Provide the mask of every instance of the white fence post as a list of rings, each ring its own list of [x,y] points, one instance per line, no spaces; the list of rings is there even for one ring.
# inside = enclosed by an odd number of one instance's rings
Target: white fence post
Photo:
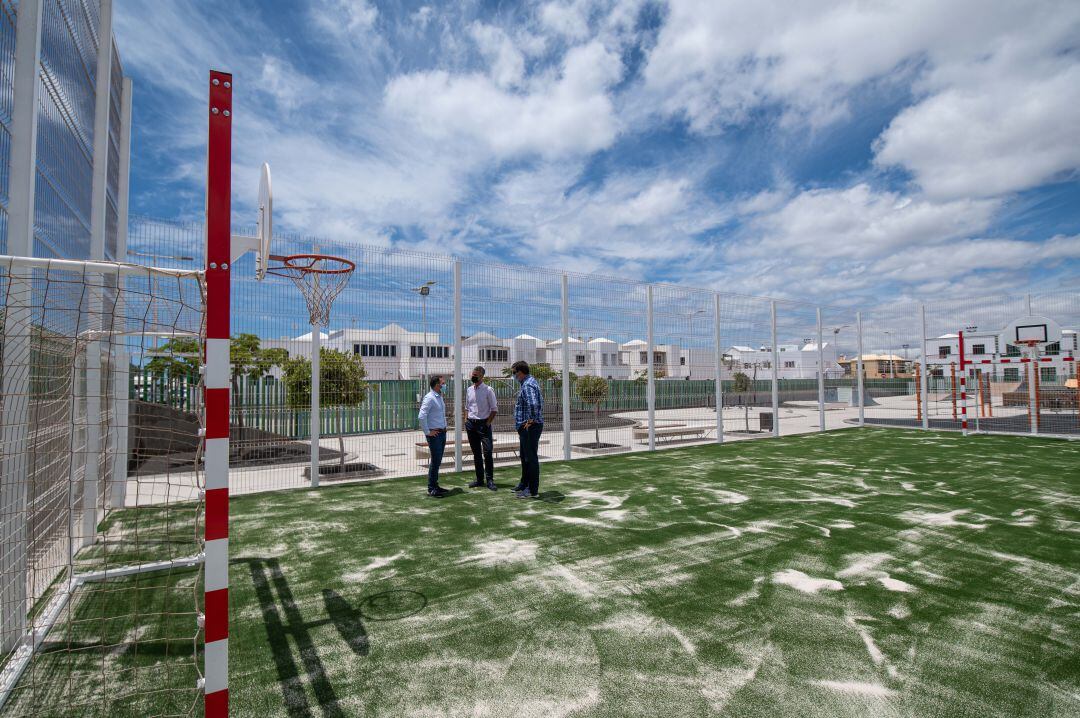
[[[922,414],[922,427],[925,431],[929,429],[929,418],[930,406],[928,400],[928,368],[926,348],[927,342],[925,305],[920,305],[921,334],[922,348],[920,353],[921,373],[919,390],[921,394]]]
[[[461,473],[463,465],[462,426],[464,413],[465,391],[462,371],[462,354],[463,350],[462,333],[462,266],[460,260],[455,260],[453,267],[454,295],[453,303],[454,317],[454,402],[455,470]],[[474,457],[475,462],[479,457]]]
[[[115,508],[123,508],[126,498],[128,457],[130,356],[125,346],[116,353],[114,360],[114,374],[112,440],[113,452],[112,487],[110,505]],[[119,141],[119,170],[117,212],[118,218],[116,260],[121,263],[127,261],[127,243],[128,233],[132,100],[133,84],[131,78],[124,78],[122,82],[121,113],[121,125]],[[125,279],[122,275],[117,275],[118,291],[122,297]],[[122,339],[123,345],[127,344],[127,339]]]
[[[818,393],[819,431],[825,431],[826,427],[825,416],[825,376],[822,321],[822,315],[821,308],[817,307],[816,317],[817,321],[818,374]]]
[[[715,394],[717,443],[722,445],[724,438],[723,415],[723,399],[722,370],[723,360],[722,353],[721,314],[720,309],[721,305],[719,293],[714,293],[714,317],[715,339],[714,359],[715,369]]]
[[[653,290],[651,283],[647,288],[647,360],[646,364],[647,378],[647,406],[648,428],[648,448],[651,452],[655,449],[656,436],[655,431],[655,407],[654,342]]]
[[[771,317],[772,368],[771,375],[771,405],[773,416],[773,427],[772,432],[774,437],[779,437],[780,433],[779,422],[778,369],[779,353],[777,343],[777,328],[776,303],[773,299],[770,303]]]
[[[90,246],[90,259],[102,261],[105,257],[107,191],[109,156],[109,127],[111,96],[112,46],[112,0],[100,0],[97,59],[95,77],[95,103]],[[87,343],[86,401],[87,417],[87,444],[83,487],[82,546],[94,543],[99,514],[98,501],[101,490],[101,461],[105,454],[101,428],[103,384],[101,370],[101,342],[94,340]],[[97,290],[88,293],[88,312],[92,330],[111,330],[113,325],[105,320],[105,278],[98,273],[101,283]]]
[[[27,458],[30,415],[29,398],[32,270],[8,271],[4,321],[5,344],[0,382],[5,398],[0,423],[0,512],[5,517],[0,538],[4,549],[0,554],[0,607],[0,651],[7,654],[26,633],[28,564],[27,515],[29,470]],[[37,94],[42,18],[41,0],[22,0],[17,12],[8,200],[7,254],[28,256],[33,254],[33,224],[36,170],[37,128]]]
[[[857,364],[858,425],[861,427],[865,425],[864,369],[863,362],[863,338],[861,312],[857,312],[856,316],[857,324],[857,351],[858,351]]]
[[[562,364],[562,409],[564,456],[564,460],[571,460],[571,445],[570,406],[569,355],[569,299],[568,276],[564,273],[561,278],[561,298]]]

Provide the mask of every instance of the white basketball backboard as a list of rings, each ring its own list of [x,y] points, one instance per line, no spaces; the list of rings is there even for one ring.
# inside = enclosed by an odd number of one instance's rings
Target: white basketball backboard
[[[1000,336],[1001,351],[1004,352],[1007,345],[1042,347],[1060,341],[1062,336],[1061,327],[1054,320],[1047,317],[1035,315],[1030,315],[1018,318],[1005,327]]]
[[[257,236],[259,240],[259,248],[256,254],[256,279],[260,280],[264,277],[270,256],[270,248],[272,240],[272,217],[273,209],[271,176],[269,164],[264,162],[261,169],[258,196]]]
[[[270,249],[273,237],[272,224],[272,215],[273,209],[271,175],[269,165],[265,163],[261,167],[258,194],[258,209],[256,219],[256,236],[238,235],[232,235],[232,248],[231,255],[233,264],[248,251],[253,251],[256,256],[256,279],[261,280],[265,275],[270,259]]]

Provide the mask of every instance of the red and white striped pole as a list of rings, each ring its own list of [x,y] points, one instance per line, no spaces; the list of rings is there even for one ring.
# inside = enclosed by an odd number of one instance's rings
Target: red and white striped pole
[[[229,383],[231,222],[231,159],[232,75],[211,70],[209,92],[206,222],[206,333],[204,386],[205,426],[205,485],[204,642],[204,709],[206,718],[224,718],[228,716],[228,646],[229,624],[228,584],[229,472],[229,428],[230,406]]]
[[[968,425],[967,418],[968,406],[966,388],[966,366],[965,355],[964,334],[961,330],[959,333],[959,365],[960,375],[959,379],[960,391],[961,415],[961,426],[963,435],[967,436],[968,430]]]

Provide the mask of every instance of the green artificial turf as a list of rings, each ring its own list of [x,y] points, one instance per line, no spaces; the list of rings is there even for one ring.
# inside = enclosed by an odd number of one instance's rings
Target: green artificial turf
[[[862,429],[542,465],[541,500],[516,500],[508,489],[518,478],[516,467],[497,470],[498,491],[460,489],[442,501],[425,498],[422,478],[239,497],[232,502],[230,684],[234,716],[859,716],[1080,716],[1080,500],[1077,496],[1080,444],[1023,437],[975,436],[883,429]],[[442,485],[463,488],[470,475],[449,475]]]

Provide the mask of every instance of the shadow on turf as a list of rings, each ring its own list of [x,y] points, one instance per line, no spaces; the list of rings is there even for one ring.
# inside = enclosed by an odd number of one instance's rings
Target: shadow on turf
[[[548,503],[560,503],[565,499],[565,495],[563,493],[556,491],[544,491],[539,494],[537,498],[541,501]]]
[[[416,614],[423,610],[427,604],[427,599],[425,595],[416,591],[401,589],[386,591],[363,598],[358,613],[365,619],[377,621],[387,621],[400,620]]]
[[[313,716],[289,639],[292,638],[322,715],[332,718],[345,718],[345,714],[337,705],[338,698],[329,680],[312,638],[311,630],[331,623],[356,655],[365,656],[369,653],[368,635],[361,619],[362,614],[335,592],[325,589],[322,596],[329,619],[317,621],[304,621],[278,560],[274,558],[261,559],[255,558],[236,561],[248,564],[259,602],[282,692],[284,705],[289,716],[304,717]]]
[[[275,558],[236,559],[235,563],[248,565],[263,617],[288,716],[308,717],[313,715],[294,656],[298,653],[322,715],[332,718],[344,718],[346,714],[337,706],[338,699],[316,649],[310,630],[331,624],[356,656],[367,657],[370,651],[370,641],[363,620],[388,621],[399,620],[420,612],[427,606],[427,597],[420,592],[408,590],[390,590],[364,597],[357,608],[332,589],[322,589],[323,602],[328,618],[324,620],[305,621],[296,603],[279,561]],[[290,645],[290,636],[295,644],[295,651]]]

